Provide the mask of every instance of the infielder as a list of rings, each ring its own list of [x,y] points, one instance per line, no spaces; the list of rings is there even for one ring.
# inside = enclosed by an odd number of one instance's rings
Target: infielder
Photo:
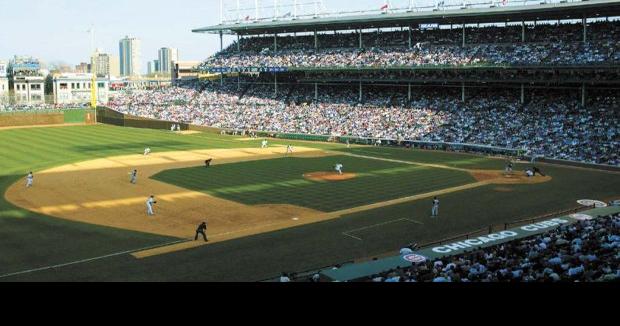
[[[261,143],[261,148],[263,149],[268,147],[268,142],[265,138]]]
[[[513,170],[513,165],[512,161],[508,161],[505,167],[505,173],[508,174],[512,174]]]
[[[293,152],[293,148],[292,145],[288,145],[287,148],[285,156],[288,156],[286,155],[291,154],[292,156]]]
[[[335,165],[335,170],[337,171],[339,175],[342,175],[343,174],[342,170],[343,166],[343,164],[339,163]]]
[[[437,217],[439,213],[439,201],[436,196],[433,200],[432,203],[432,217]]]
[[[145,148],[144,152],[144,156],[148,156],[151,152],[151,149],[147,147],[148,148]]]
[[[148,216],[152,216],[155,215],[153,209],[153,205],[157,203],[157,201],[155,201],[155,199],[154,195],[152,195],[146,200],[147,214]]]
[[[29,188],[33,186],[33,173],[31,172],[30,171],[26,178],[27,182],[26,183],[26,187]]]
[[[132,184],[136,184],[137,182],[137,170],[134,170],[128,174],[130,174],[130,183]]]

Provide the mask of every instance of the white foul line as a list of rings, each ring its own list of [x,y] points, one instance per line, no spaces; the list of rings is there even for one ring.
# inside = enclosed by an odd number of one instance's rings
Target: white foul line
[[[189,241],[192,239],[184,239],[170,242],[137,249],[129,250],[96,257],[60,264],[43,267],[27,270],[6,274],[0,275],[0,279],[18,275],[36,272],[46,270],[64,267],[103,259],[132,253],[171,245]]]
[[[400,219],[399,219],[388,221],[381,223],[375,224],[368,226],[343,232],[342,235],[347,236],[360,241],[363,241],[363,239],[352,235],[350,233],[356,232],[364,230],[381,226],[398,222],[402,221],[406,221],[417,224],[423,225],[423,223],[418,221],[406,218],[402,218]]]

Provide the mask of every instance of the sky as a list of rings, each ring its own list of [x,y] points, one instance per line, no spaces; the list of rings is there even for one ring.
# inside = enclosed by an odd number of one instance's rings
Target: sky
[[[142,58],[143,72],[146,72],[147,62],[157,59],[157,50],[162,47],[179,48],[179,60],[202,60],[219,50],[219,36],[211,34],[201,34],[191,33],[192,29],[220,23],[220,0],[27,0],[0,0],[0,7],[3,13],[0,23],[0,60],[7,61],[15,55],[27,55],[36,57],[47,63],[62,62],[73,65],[88,61],[91,46],[90,35],[87,31],[93,24],[95,31],[95,46],[107,53],[118,55],[118,42],[127,35],[139,38],[142,42]],[[323,0],[324,8],[328,11],[379,9],[388,0]],[[240,7],[249,9],[239,13],[243,17],[249,15],[253,17],[255,0],[239,0]],[[225,16],[229,18],[237,16],[235,9],[238,0],[224,0]],[[259,6],[267,7],[260,11],[260,15],[274,14],[274,0],[259,0]],[[278,0],[280,15],[293,10],[291,4],[296,0]],[[314,11],[313,0],[298,0],[299,11]],[[410,0],[390,0],[392,6],[407,6]],[[432,0],[414,0],[421,5],[435,2]],[[233,41],[232,37],[225,40],[226,45]],[[459,0],[449,0],[448,2],[462,2]]]

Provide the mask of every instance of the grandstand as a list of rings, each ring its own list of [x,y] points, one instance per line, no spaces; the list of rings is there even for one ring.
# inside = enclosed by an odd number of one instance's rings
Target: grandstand
[[[135,94],[129,99],[118,98],[111,101],[112,108],[132,114],[228,129],[357,138],[364,144],[379,138],[385,142],[419,146],[449,147],[453,144],[468,144],[469,148],[485,151],[488,145],[504,149],[504,153],[525,152],[528,156],[615,166],[619,164],[618,109],[620,84],[619,2],[602,0],[501,6],[408,11],[359,16],[350,15],[228,23],[193,30],[198,33],[234,34],[238,40],[209,58],[200,65],[202,72],[220,75],[219,82],[207,82],[171,93]],[[162,110],[161,96],[187,104]],[[145,106],[128,105],[129,102],[158,103]]]

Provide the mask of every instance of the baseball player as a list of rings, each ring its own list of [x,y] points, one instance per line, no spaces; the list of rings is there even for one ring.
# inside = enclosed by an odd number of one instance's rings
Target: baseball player
[[[439,213],[439,201],[437,197],[434,197],[433,201],[432,202],[432,217],[437,217]]]
[[[293,147],[292,145],[288,145],[287,148],[285,156],[288,156],[286,155],[291,154],[292,156],[293,152]]]
[[[172,133],[173,132],[174,132],[176,128],[175,129],[175,124],[172,124],[170,129]]]
[[[148,216],[152,216],[155,215],[153,209],[153,205],[157,203],[157,201],[155,201],[155,199],[154,195],[152,195],[147,199],[146,203],[147,209],[147,214]]]
[[[533,176],[537,175],[535,174],[537,173],[542,176],[545,176],[545,174],[538,168],[534,166],[535,167],[532,167]]]
[[[346,144],[347,148],[350,148],[350,142],[348,138],[346,141]]]
[[[148,156],[151,152],[151,149],[147,147],[148,148],[145,148],[144,152],[144,156]]]
[[[335,170],[337,171],[339,175],[342,175],[343,174],[342,170],[343,166],[343,164],[339,163],[335,165]]]
[[[261,148],[263,149],[268,147],[268,142],[265,138],[261,143]]]
[[[27,182],[26,183],[26,187],[29,188],[33,186],[33,173],[31,172],[30,171],[26,178]]]
[[[137,182],[137,170],[134,170],[128,174],[130,174],[130,183],[132,184],[136,184]]]
[[[512,174],[513,170],[513,165],[512,161],[508,161],[505,168],[505,173],[508,174]]]
[[[198,240],[198,237],[200,233],[203,237],[205,242],[208,242],[207,235],[206,237],[207,222],[205,221],[206,222],[202,222],[198,227],[196,231],[195,239],[194,241]]]

